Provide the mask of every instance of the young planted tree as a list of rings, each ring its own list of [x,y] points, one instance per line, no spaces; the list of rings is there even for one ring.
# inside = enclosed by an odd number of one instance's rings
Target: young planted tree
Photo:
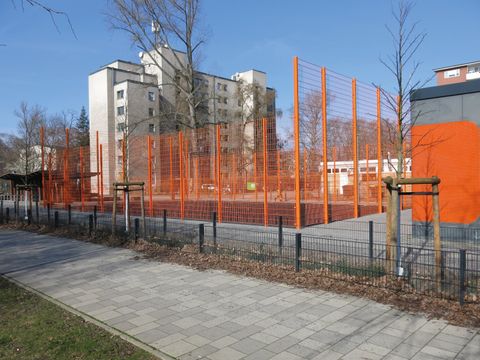
[[[411,135],[412,128],[420,115],[417,111],[413,116],[409,96],[414,89],[424,86],[430,79],[423,81],[417,80],[417,73],[420,64],[415,58],[426,37],[426,33],[418,30],[418,22],[411,22],[411,14],[414,6],[413,2],[406,0],[400,0],[396,9],[392,11],[393,20],[393,28],[387,24],[386,28],[391,36],[394,51],[385,59],[379,59],[393,76],[396,84],[394,93],[389,93],[382,89],[382,95],[387,105],[397,116],[397,122],[390,131],[394,136],[394,142],[393,146],[397,160],[397,164],[391,164],[395,172],[391,194],[391,207],[390,218],[386,220],[391,224],[390,230],[391,234],[387,234],[387,245],[390,237],[392,243],[387,248],[387,258],[392,251],[392,257],[397,259],[397,267],[400,275],[400,263],[398,250],[400,233],[400,201],[398,181],[403,177],[405,150]]]
[[[386,25],[387,30],[391,36],[393,45],[393,52],[385,59],[380,58],[380,61],[388,70],[394,78],[395,82],[395,91],[392,93],[386,91],[381,88],[382,95],[387,105],[393,112],[397,114],[397,124],[392,124],[395,128],[390,130],[394,135],[394,145],[398,163],[395,167],[396,178],[399,179],[403,176],[404,152],[404,146],[410,137],[412,127],[418,117],[418,114],[412,117],[409,96],[412,91],[426,84],[431,78],[424,81],[416,80],[418,71],[420,64],[415,58],[416,54],[423,43],[427,35],[425,32],[418,30],[418,22],[411,22],[411,13],[415,3],[405,0],[400,0],[398,4],[398,8],[392,12],[394,28]]]

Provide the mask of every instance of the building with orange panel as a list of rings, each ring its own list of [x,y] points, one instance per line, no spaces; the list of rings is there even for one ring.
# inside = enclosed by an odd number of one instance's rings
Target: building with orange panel
[[[475,227],[480,227],[480,79],[472,79],[449,84],[419,89],[411,93],[413,127],[412,132],[412,177],[426,177],[437,176],[441,179],[440,188],[440,218],[443,228],[451,226],[456,228]],[[413,221],[418,224],[431,222],[432,212],[431,196],[416,196],[413,200],[412,213]],[[430,191],[430,189],[419,185],[414,191]],[[449,232],[452,237],[454,232]]]

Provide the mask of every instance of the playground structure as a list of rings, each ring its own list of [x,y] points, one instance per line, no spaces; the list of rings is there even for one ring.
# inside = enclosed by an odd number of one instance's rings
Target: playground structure
[[[129,134],[118,140],[118,135],[96,134],[96,141],[88,147],[71,148],[67,135],[64,146],[46,149],[41,140],[42,186],[40,192],[42,205],[90,212],[96,206],[99,211],[123,214],[127,207],[133,217],[141,214],[141,202],[139,192],[117,197],[115,183],[145,183],[145,215],[149,217],[161,217],[166,209],[169,216],[182,219],[209,220],[215,211],[218,222],[275,225],[281,216],[284,225],[297,228],[386,211],[386,203],[382,177],[394,174],[397,165],[392,134],[396,125],[396,113],[381,100],[380,89],[295,58],[294,63],[294,108],[292,133],[279,134],[275,118],[249,119],[251,131],[246,131],[246,126],[233,121],[167,134]],[[404,178],[410,177],[411,168],[409,147],[404,147]],[[410,200],[406,196],[401,203],[404,208],[410,207]],[[117,140],[99,144],[99,139],[113,138]]]

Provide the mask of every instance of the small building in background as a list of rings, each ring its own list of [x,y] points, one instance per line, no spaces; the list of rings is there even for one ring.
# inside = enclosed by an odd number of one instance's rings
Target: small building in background
[[[430,177],[434,175],[440,177],[440,218],[443,228],[467,229],[480,227],[480,61],[435,69],[438,85],[413,91],[411,95],[413,128],[412,129],[412,177]],[[418,224],[429,223],[432,218],[431,196],[414,196],[412,210],[413,221]],[[453,238],[462,234],[452,231],[443,230],[442,237]],[[430,191],[425,186],[422,191]]]
[[[472,62],[454,65],[434,69],[435,75],[436,75],[437,85],[445,85],[464,82],[472,80],[480,79],[480,60]]]

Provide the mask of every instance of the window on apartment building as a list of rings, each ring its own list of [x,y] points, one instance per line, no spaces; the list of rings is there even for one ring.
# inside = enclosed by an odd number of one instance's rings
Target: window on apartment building
[[[223,90],[226,91],[227,91],[227,84],[224,84],[223,86]]]
[[[221,140],[227,142],[229,140],[229,136],[227,135],[222,135],[221,138]]]
[[[117,116],[120,116],[125,114],[125,108],[124,106],[120,106],[118,107],[117,108]]]
[[[221,90],[222,88],[222,84],[221,83],[217,83],[217,90]]]
[[[149,133],[155,133],[155,124],[149,124],[148,130],[149,128]]]
[[[117,100],[125,98],[124,97],[124,90],[121,90],[117,91]]]
[[[148,97],[149,101],[155,101],[155,93],[153,91],[149,91],[148,93]]]
[[[151,117],[155,116],[154,115],[154,109],[153,108],[149,108],[148,111],[148,115]]]
[[[228,98],[224,97],[226,98],[223,98],[223,103],[226,104],[228,103]]]
[[[222,101],[222,97],[218,97],[217,100],[218,103],[221,103]]]
[[[474,66],[469,66],[468,69],[468,71],[466,72],[471,73],[479,73],[480,71],[480,65],[476,65]]]
[[[242,100],[240,99],[238,99],[238,103],[237,103],[240,108],[242,105]]]
[[[452,69],[454,70],[450,70],[444,71],[444,78],[450,78],[459,77],[460,75],[460,69]]]
[[[123,122],[119,123],[117,125],[117,131],[122,132],[125,130],[125,123]]]
[[[222,123],[221,126],[221,128],[226,129],[228,129],[228,123]]]

